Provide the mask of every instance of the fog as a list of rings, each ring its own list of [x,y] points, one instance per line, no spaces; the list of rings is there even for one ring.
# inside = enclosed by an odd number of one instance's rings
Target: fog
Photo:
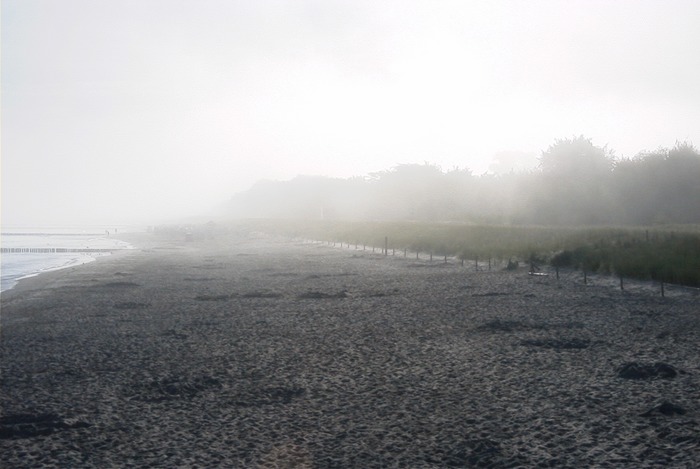
[[[262,181],[231,199],[227,212],[231,218],[276,218],[364,220],[388,220],[501,224],[586,226],[603,225],[638,225],[700,223],[700,150],[686,142],[640,154],[633,158],[618,158],[608,149],[594,145],[590,138],[580,137],[559,139],[542,152],[537,169],[528,171],[475,175],[467,170],[454,169],[446,170],[432,164],[405,164],[361,178],[297,177],[288,181]]]
[[[621,160],[681,142],[700,143],[700,28],[700,2],[694,1],[398,1],[6,0],[2,1],[2,225],[101,223],[161,223],[187,216],[216,216],[230,212],[230,198],[239,199],[262,180],[290,180],[301,174],[351,181],[353,176],[366,177],[401,166],[432,164],[457,179],[469,174],[482,180],[533,168],[556,139],[583,135]]]

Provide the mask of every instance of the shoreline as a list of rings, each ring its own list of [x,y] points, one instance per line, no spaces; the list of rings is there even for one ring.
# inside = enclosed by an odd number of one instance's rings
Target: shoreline
[[[700,458],[700,351],[700,320],[692,294],[663,298],[651,294],[527,275],[525,271],[470,272],[458,266],[264,238],[226,238],[189,242],[152,236],[127,256],[111,256],[62,274],[30,279],[20,289],[2,298],[0,462],[10,467],[150,467],[471,467],[688,467]],[[627,378],[630,369],[652,376]]]
[[[89,255],[82,258],[76,258],[63,265],[35,270],[29,273],[13,279],[8,279],[11,286],[1,291],[3,296],[14,290],[21,284],[25,284],[28,281],[52,273],[64,271],[68,269],[78,268],[113,256],[125,251],[131,251],[140,248],[127,239],[129,239],[143,242],[146,238],[140,235],[146,235],[146,233],[123,233],[119,237],[113,236],[112,239],[116,241],[127,243],[129,247],[117,248],[74,249],[68,248],[77,253],[84,252],[91,252],[99,255]],[[50,235],[63,236],[68,236],[63,233],[57,234],[49,233]],[[60,250],[65,248],[48,248],[51,249]],[[11,235],[17,235],[15,232]],[[6,249],[14,249],[12,248],[3,248]]]

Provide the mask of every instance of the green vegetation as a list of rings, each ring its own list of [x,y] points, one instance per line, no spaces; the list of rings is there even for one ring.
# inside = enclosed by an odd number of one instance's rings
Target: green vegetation
[[[581,228],[518,226],[472,225],[449,223],[403,222],[351,222],[308,220],[249,220],[243,224],[248,229],[287,236],[378,248],[383,249],[387,239],[389,250],[429,253],[438,256],[454,256],[461,259],[498,260],[518,259],[527,263],[532,259],[559,267],[565,267],[638,279],[653,280],[689,286],[700,287],[700,226],[696,225],[645,228],[639,227],[612,228],[591,227]]]

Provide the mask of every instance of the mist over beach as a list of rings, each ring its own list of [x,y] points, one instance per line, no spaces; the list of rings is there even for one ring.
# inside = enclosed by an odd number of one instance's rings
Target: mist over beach
[[[700,41],[695,23],[700,7],[693,1],[537,1],[533,2],[319,1],[224,2],[209,0],[94,1],[6,0],[2,6],[2,223],[8,225],[168,223],[191,217],[211,218],[224,212],[229,199],[263,180],[284,181],[303,175],[339,178],[365,177],[404,164],[434,164],[446,171],[457,168],[479,175],[536,169],[542,152],[559,139],[581,136],[625,159],[683,142],[698,145]]]

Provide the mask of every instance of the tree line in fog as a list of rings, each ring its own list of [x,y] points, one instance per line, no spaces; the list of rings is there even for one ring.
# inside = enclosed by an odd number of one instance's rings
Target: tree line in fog
[[[433,164],[402,164],[388,170],[361,177],[342,179],[314,176],[300,176],[288,181],[260,181],[249,190],[235,195],[229,203],[229,215],[238,218],[302,218],[313,219],[446,221],[478,223],[559,225],[586,225],[680,223],[700,223],[700,153],[691,143],[678,143],[672,148],[660,148],[654,151],[640,153],[633,158],[616,158],[613,151],[594,145],[589,138],[581,137],[558,140],[540,155],[538,167],[533,171],[475,175],[467,169],[444,170]]]

